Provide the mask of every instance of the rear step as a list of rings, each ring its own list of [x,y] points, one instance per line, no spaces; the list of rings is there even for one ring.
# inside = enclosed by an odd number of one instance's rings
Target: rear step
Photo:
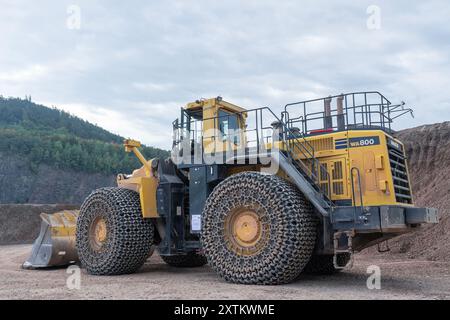
[[[333,264],[335,269],[339,270],[348,269],[352,268],[354,263],[354,253],[352,241],[355,235],[354,231],[342,231],[334,233],[333,239],[334,249]],[[350,258],[347,263],[343,266],[338,264],[338,255],[343,253],[349,253],[350,257]],[[345,249],[340,249],[339,246],[339,241],[343,235],[347,237],[347,248]]]

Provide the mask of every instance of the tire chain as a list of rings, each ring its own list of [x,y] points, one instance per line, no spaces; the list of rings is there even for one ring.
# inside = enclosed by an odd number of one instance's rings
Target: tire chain
[[[207,262],[206,258],[204,255],[198,254],[194,252],[191,252],[184,255],[165,256],[161,256],[162,260],[169,265],[175,267],[187,268],[194,267],[200,267],[206,264]]]
[[[245,172],[231,176],[218,185],[213,191],[207,200],[203,214],[202,223],[202,243],[209,265],[223,278],[228,282],[247,284],[264,284],[268,285],[288,283],[296,279],[310,259],[314,248],[316,237],[317,220],[313,213],[311,205],[297,188],[280,177],[271,175],[265,175],[255,172]],[[262,221],[268,223],[267,233],[268,239],[266,245],[258,252],[250,256],[241,256],[233,252],[225,241],[227,237],[224,233],[224,222],[227,215],[232,209],[240,207],[256,207]],[[261,208],[264,213],[260,214]]]
[[[101,275],[113,275],[134,273],[142,266],[152,251],[154,232],[154,227],[151,221],[142,217],[139,194],[131,190],[120,188],[101,188],[92,192],[82,204],[77,222],[76,243],[77,250],[82,264],[90,274]],[[89,229],[92,222],[97,217],[103,217],[106,223],[107,231],[107,238],[100,251],[94,251],[91,247],[89,240]]]

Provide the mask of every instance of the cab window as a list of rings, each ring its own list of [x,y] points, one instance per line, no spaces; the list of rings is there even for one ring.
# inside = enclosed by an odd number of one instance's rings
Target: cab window
[[[236,144],[240,144],[239,127],[238,115],[223,110],[219,110],[219,129],[223,143],[228,140]]]

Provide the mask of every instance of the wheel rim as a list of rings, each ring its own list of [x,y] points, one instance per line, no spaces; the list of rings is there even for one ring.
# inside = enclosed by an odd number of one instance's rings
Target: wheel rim
[[[254,210],[246,208],[240,208],[232,211],[226,218],[224,226],[224,234],[230,250],[241,256],[246,256],[253,255],[260,251],[264,247],[266,236],[265,227],[259,215]]]
[[[91,247],[94,251],[101,251],[101,250],[105,243],[108,235],[107,230],[106,220],[105,219],[101,217],[97,217],[93,221],[89,230],[89,239]]]

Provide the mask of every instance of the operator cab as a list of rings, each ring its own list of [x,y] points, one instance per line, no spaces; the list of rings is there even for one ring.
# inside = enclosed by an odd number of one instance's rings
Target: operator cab
[[[174,122],[174,148],[189,139],[192,155],[196,148],[203,148],[203,152],[209,154],[214,154],[238,149],[244,146],[246,141],[244,132],[246,125],[246,109],[240,107],[225,101],[220,97],[215,98],[200,100],[187,104],[181,111],[181,117]]]

